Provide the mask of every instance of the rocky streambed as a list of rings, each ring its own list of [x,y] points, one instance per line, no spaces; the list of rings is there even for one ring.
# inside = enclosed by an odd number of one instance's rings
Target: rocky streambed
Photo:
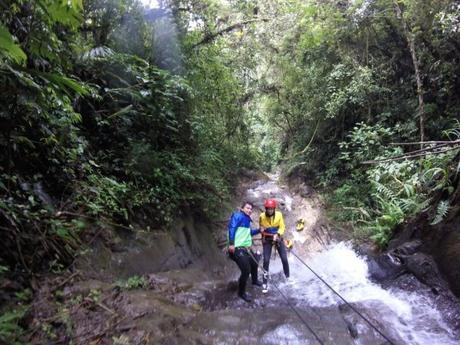
[[[445,291],[436,294],[431,286],[422,283],[406,271],[397,269],[379,256],[359,255],[349,243],[333,243],[321,213],[321,202],[301,189],[296,194],[277,181],[277,175],[247,184],[242,199],[253,201],[256,210],[261,210],[265,197],[276,197],[285,216],[288,237],[294,240],[294,247],[288,258],[292,274],[289,282],[283,278],[279,257],[274,257],[271,263],[271,288],[268,294],[262,294],[259,287],[250,286],[248,290],[255,300],[248,304],[236,296],[236,281],[240,272],[217,246],[225,240],[226,224],[224,219],[212,228],[184,216],[170,233],[141,233],[123,238],[123,246],[116,252],[97,246],[80,263],[72,275],[49,280],[42,285],[29,313],[29,323],[33,332],[28,337],[32,344],[300,344],[440,344],[444,345],[459,344],[459,330],[455,320],[458,315],[457,300]],[[298,258],[302,260],[328,283],[334,292],[315,276]],[[304,229],[296,232],[295,225],[299,219],[304,219]],[[359,311],[367,320],[358,315],[355,310]],[[349,303],[344,302],[335,292]]]

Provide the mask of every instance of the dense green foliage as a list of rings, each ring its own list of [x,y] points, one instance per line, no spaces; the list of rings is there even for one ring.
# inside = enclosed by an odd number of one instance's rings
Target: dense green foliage
[[[199,49],[193,48],[201,39],[203,29],[189,30],[189,14],[181,18],[174,10],[146,9],[136,0],[95,0],[81,1],[41,0],[35,1],[9,0],[0,2],[0,120],[1,126],[0,147],[0,227],[2,234],[0,261],[2,280],[45,269],[58,273],[78,254],[86,243],[90,243],[108,227],[131,229],[166,229],[174,225],[174,219],[184,210],[192,210],[196,216],[210,218],[218,213],[240,168],[256,167],[255,151],[250,147],[248,119],[240,101],[243,96],[245,80],[227,66],[234,56],[229,49],[224,55],[218,41]],[[20,332],[18,321],[25,311],[17,309],[5,312],[0,321],[0,341],[12,341]],[[140,282],[127,282],[134,286]]]
[[[460,87],[459,72],[459,24],[460,7],[451,1],[401,1],[385,0],[345,2],[313,1],[258,2],[259,12],[270,16],[270,22],[256,34],[266,49],[258,50],[258,58],[265,67],[259,69],[259,90],[264,93],[255,101],[260,103],[258,111],[272,130],[267,142],[279,143],[278,162],[283,163],[285,175],[298,176],[330,191],[329,203],[333,215],[340,221],[350,222],[366,237],[371,237],[383,246],[388,241],[395,226],[408,218],[432,205],[439,210],[433,217],[433,224],[447,214],[449,196],[454,190],[451,184],[457,175],[458,157],[455,150],[440,154],[421,155],[419,160],[398,160],[363,166],[364,161],[393,157],[419,149],[418,141],[454,141],[458,139],[458,115],[460,99],[455,91]],[[437,143],[423,144],[425,149]],[[396,144],[409,142],[413,145]]]
[[[169,228],[180,211],[188,208],[200,217],[214,217],[241,169],[262,167],[267,170],[281,166],[286,177],[300,177],[328,192],[331,214],[338,220],[352,225],[363,236],[385,246],[395,227],[409,217],[430,208],[432,224],[440,223],[449,213],[452,193],[458,193],[460,81],[460,5],[450,0],[358,0],[353,2],[308,0],[259,1],[172,0],[160,1],[161,8],[146,9],[136,0],[0,0],[0,228],[3,240],[0,245],[0,276],[5,280],[44,269],[59,272],[88,243],[108,227],[132,229]],[[27,308],[5,312],[0,319],[0,338],[11,341],[21,330],[19,321]],[[145,284],[136,277],[126,283],[133,287]]]
[[[217,43],[198,51],[192,47],[200,40],[200,30],[187,32],[187,23],[176,26],[170,11],[158,9],[145,10],[138,1],[131,0],[103,1],[16,0],[2,3],[0,34],[0,78],[2,87],[0,119],[2,126],[1,146],[0,217],[3,236],[0,264],[13,272],[17,269],[33,271],[50,263],[71,260],[85,239],[92,239],[99,223],[136,228],[167,228],[181,209],[190,208],[198,215],[207,217],[215,215],[222,200],[227,197],[230,185],[240,168],[254,166],[254,155],[249,145],[247,120],[238,99],[242,98],[244,81],[227,65],[232,54],[223,55]]]

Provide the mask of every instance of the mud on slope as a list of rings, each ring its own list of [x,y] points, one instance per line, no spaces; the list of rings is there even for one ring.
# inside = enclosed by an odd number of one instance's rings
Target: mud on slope
[[[74,268],[67,276],[51,275],[42,279],[26,320],[30,331],[25,338],[33,344],[124,344],[126,339],[130,338],[130,344],[155,344],[168,333],[173,333],[176,325],[184,322],[202,308],[207,299],[206,292],[216,288],[211,284],[219,284],[219,278],[227,276],[225,256],[221,254],[216,245],[216,238],[211,225],[197,221],[190,214],[185,213],[174,222],[174,227],[168,231],[110,232],[109,246],[105,245],[107,239],[96,241],[91,249],[77,260]]]
[[[262,299],[259,290],[248,288],[258,302],[248,305],[235,295],[238,271],[235,265],[218,249],[216,244],[225,241],[228,212],[222,220],[216,222],[211,229],[209,224],[199,224],[189,214],[178,219],[170,232],[155,232],[120,233],[112,240],[113,246],[109,248],[97,242],[93,249],[78,261],[76,268],[70,276],[44,280],[29,313],[29,321],[32,331],[27,337],[33,344],[214,344],[204,329],[216,329],[215,335],[224,344],[226,320],[245,315],[248,309],[263,314],[263,310],[279,303],[269,298]],[[243,186],[245,192],[240,198],[253,201],[257,209],[261,211],[264,198],[273,197],[280,201],[280,208],[285,212],[287,235],[294,238],[298,250],[304,250],[312,253],[320,249],[328,241],[320,215],[319,209],[297,194],[291,194],[285,186],[263,179]],[[294,232],[295,222],[300,218],[305,218],[305,230],[300,233]],[[260,322],[256,336],[261,336],[270,331],[265,322]],[[339,311],[335,310],[330,313],[342,321]],[[342,325],[338,331],[348,333],[347,327]],[[286,306],[277,310],[287,314]],[[251,322],[247,317],[240,322]],[[243,330],[234,329],[236,335]],[[134,278],[129,285],[129,277]],[[253,219],[258,217],[257,211]]]

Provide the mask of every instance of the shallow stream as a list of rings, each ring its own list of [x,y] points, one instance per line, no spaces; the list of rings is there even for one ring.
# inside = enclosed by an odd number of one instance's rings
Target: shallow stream
[[[34,303],[34,315],[45,323],[53,319],[60,340],[50,343],[50,333],[45,331],[34,333],[31,344],[60,344],[71,343],[79,345],[96,344],[167,345],[295,345],[299,344],[356,345],[449,345],[460,344],[459,329],[454,330],[458,312],[454,304],[443,305],[431,288],[421,283],[412,274],[404,274],[382,286],[372,281],[367,257],[357,254],[349,243],[331,241],[328,226],[322,215],[323,207],[320,199],[300,189],[294,192],[277,182],[277,175],[271,175],[270,179],[256,181],[245,188],[242,199],[255,203],[253,219],[257,220],[266,197],[276,198],[284,215],[286,226],[285,239],[293,239],[294,247],[287,255],[292,274],[289,280],[284,279],[279,255],[272,255],[270,267],[269,293],[263,294],[260,287],[249,285],[246,290],[254,298],[250,304],[237,297],[236,288],[239,271],[235,263],[214,248],[215,243],[224,243],[226,235],[226,220],[217,223],[215,237],[210,229],[193,223],[191,217],[177,222],[173,233],[142,233],[130,242],[123,241],[123,250],[115,252],[97,247],[79,271],[86,273],[86,277],[72,282],[62,291],[62,299],[56,302],[51,295],[53,290],[45,284]],[[142,288],[121,288],[112,282],[120,278],[122,283],[135,274],[144,276],[148,284]],[[296,221],[304,219],[304,229],[296,231]],[[256,249],[261,250],[260,240],[255,240]],[[308,267],[319,275],[320,280]],[[255,220],[253,227],[259,226]]]
[[[440,345],[452,345],[460,343],[453,332],[444,322],[440,313],[436,310],[435,305],[427,293],[408,292],[397,288],[384,289],[378,285],[370,281],[366,259],[357,255],[348,244],[341,242],[327,247],[324,251],[304,261],[318,274],[337,292],[395,344]],[[278,287],[289,300],[295,308],[306,312],[310,309],[316,313],[320,313],[323,309],[330,313],[330,308],[336,307],[340,310],[346,304],[335,293],[316,277],[313,273],[291,254],[289,260],[292,274],[289,282],[285,282],[281,275],[282,269],[279,260],[274,260],[271,265],[273,283],[278,280]],[[388,344],[382,336],[379,340],[379,335],[359,316],[347,307],[346,314],[342,314],[350,332],[349,340],[341,339],[323,339],[324,343],[339,344],[351,343],[360,344]],[[284,334],[289,325],[279,326],[274,336],[279,338],[279,343],[292,344],[305,344],[304,338],[299,334],[298,339],[285,341]],[[282,305],[287,303],[274,286],[269,293],[278,296]],[[356,331],[355,339],[350,335]],[[321,333],[327,333],[320,327]],[[306,326],[304,332],[309,332]],[[314,325],[310,326],[315,331]]]
[[[252,218],[257,220],[264,199],[268,197],[276,198],[280,202],[287,226],[286,237],[294,240],[294,247],[288,255],[292,277],[286,282],[279,257],[273,257],[270,265],[271,283],[269,293],[264,295],[256,288],[249,289],[255,299],[250,307],[243,302],[237,305],[237,310],[216,310],[212,322],[207,314],[205,324],[216,344],[341,344],[375,345],[380,344],[448,345],[460,344],[460,340],[444,321],[435,304],[429,288],[417,283],[415,292],[391,286],[384,288],[370,280],[366,258],[358,255],[347,242],[331,243],[320,229],[320,210],[312,201],[290,193],[287,188],[278,184],[275,175],[268,181],[258,181],[247,190],[245,198],[255,203],[255,213]],[[298,233],[295,229],[295,222],[301,218],[305,219],[305,228]],[[316,276],[296,256],[302,260],[329,284],[330,288]],[[332,289],[342,296],[350,305],[346,304]],[[367,320],[358,315],[353,308],[359,311]],[[194,321],[199,322],[200,316]]]

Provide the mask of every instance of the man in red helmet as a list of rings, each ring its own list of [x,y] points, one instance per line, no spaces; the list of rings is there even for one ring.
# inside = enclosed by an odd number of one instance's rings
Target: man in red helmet
[[[288,279],[290,274],[286,248],[282,237],[285,231],[285,226],[283,216],[280,211],[276,211],[277,203],[275,199],[267,199],[264,203],[265,211],[260,214],[259,222],[260,230],[262,234],[263,256],[263,264],[264,270],[268,273],[271,254],[273,245],[276,245],[282,262],[284,274]],[[262,293],[268,293],[268,274],[264,274],[263,278]]]

